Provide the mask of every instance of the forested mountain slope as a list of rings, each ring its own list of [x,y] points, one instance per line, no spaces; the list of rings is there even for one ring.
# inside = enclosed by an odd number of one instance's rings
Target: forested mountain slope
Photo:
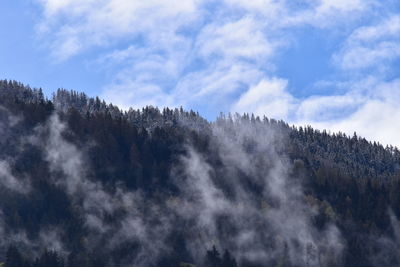
[[[280,121],[248,115],[222,115],[214,122],[208,122],[195,112],[175,109],[147,107],[140,110],[121,111],[115,106],[77,92],[58,90],[50,101],[41,92],[14,81],[0,81],[0,235],[0,260],[7,266],[190,266],[317,266],[398,266],[400,262],[400,230],[397,218],[400,214],[400,150],[369,142],[360,137],[315,130],[310,127],[297,128]]]

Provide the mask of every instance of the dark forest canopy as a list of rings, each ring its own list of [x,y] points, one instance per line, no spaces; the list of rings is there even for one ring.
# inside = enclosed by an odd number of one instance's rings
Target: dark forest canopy
[[[397,218],[400,214],[400,151],[394,147],[368,141],[361,137],[316,130],[311,127],[293,127],[284,122],[247,114],[221,115],[213,122],[209,122],[193,111],[185,111],[181,108],[159,110],[155,107],[124,111],[97,98],[91,98],[82,93],[60,89],[48,100],[39,89],[33,89],[14,81],[0,81],[0,205],[1,223],[0,261],[7,266],[309,266],[398,266],[400,262],[400,230]]]

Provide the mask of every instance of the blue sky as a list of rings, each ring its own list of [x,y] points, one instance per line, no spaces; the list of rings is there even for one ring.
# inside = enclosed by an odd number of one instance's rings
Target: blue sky
[[[379,1],[371,0],[193,0],[29,0],[0,1],[0,20],[0,78],[17,80],[35,87],[42,87],[48,96],[59,87],[85,92],[91,96],[99,96],[124,108],[148,105],[165,106],[180,106],[198,111],[212,121],[221,112],[248,112],[284,120],[297,125],[310,124],[318,128],[349,133],[357,132],[368,139],[400,146],[400,31],[400,2],[396,0]]]

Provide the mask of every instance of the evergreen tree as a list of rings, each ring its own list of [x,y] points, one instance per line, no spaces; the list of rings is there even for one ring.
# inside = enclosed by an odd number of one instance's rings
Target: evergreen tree
[[[45,250],[41,256],[34,261],[33,267],[64,267],[64,260],[59,256],[57,252]]]
[[[220,254],[214,245],[211,250],[207,250],[206,254],[205,265],[207,267],[220,267],[221,265],[221,259]]]
[[[29,262],[25,260],[23,256],[22,256],[17,248],[17,247],[10,245],[7,250],[6,255],[5,267],[30,267],[30,266]]]

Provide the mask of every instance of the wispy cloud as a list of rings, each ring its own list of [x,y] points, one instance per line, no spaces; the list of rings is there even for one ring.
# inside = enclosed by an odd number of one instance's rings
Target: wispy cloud
[[[294,104],[295,98],[287,92],[287,81],[285,80],[275,78],[268,80],[264,79],[244,93],[234,105],[232,110],[236,112],[243,113],[251,111],[260,116],[267,114],[272,117],[277,118],[287,118]]]
[[[355,131],[385,143],[394,141],[386,136],[378,136],[363,126],[377,103],[383,106],[380,110],[397,114],[397,108],[371,93],[382,84],[391,83],[387,74],[398,77],[392,65],[400,56],[400,17],[375,0],[350,0],[286,1],[257,0],[253,1],[233,0],[216,1],[208,0],[165,1],[155,0],[142,2],[118,0],[98,1],[76,1],[37,0],[43,8],[42,20],[38,27],[42,39],[50,47],[54,59],[61,62],[95,49],[100,49],[92,59],[110,76],[103,88],[100,96],[124,108],[133,107],[138,108],[145,105],[170,106],[182,106],[199,110],[211,114],[217,114],[221,111],[251,112],[287,120],[294,123],[310,123],[331,129],[347,130],[347,125],[353,125]],[[319,95],[310,90],[306,96],[297,96],[298,85],[283,75],[277,75],[279,67],[276,59],[280,57],[294,45],[309,37],[298,33],[302,29],[315,28],[322,35],[334,35],[337,39],[331,57],[335,73],[332,80],[328,81],[330,94]],[[361,92],[354,89],[368,80],[367,76],[374,80],[374,85]],[[389,124],[385,124],[389,132],[397,130]],[[292,64],[291,58],[286,58],[283,64]],[[371,23],[364,20],[365,16],[371,16]],[[384,122],[388,114],[381,114]],[[320,84],[319,78],[315,76],[315,82]],[[349,86],[343,90],[343,83]]]
[[[383,144],[390,144],[400,146],[398,135],[400,128],[395,122],[400,120],[400,109],[398,104],[400,88],[400,80],[395,80],[390,82],[370,81],[367,83],[360,83],[359,86],[366,86],[367,90],[357,93],[353,90],[348,94],[341,96],[341,100],[336,107],[338,113],[349,108],[353,109],[352,112],[348,112],[345,116],[340,116],[336,118],[328,120],[317,120],[318,116],[310,116],[306,121],[320,128],[329,129],[333,131],[341,131],[351,135],[355,130],[360,135],[366,137],[371,140],[379,141]],[[330,109],[325,107],[323,103],[318,103],[315,107],[316,110],[323,111],[330,111]],[[325,100],[330,100],[334,101],[334,97],[330,97]]]
[[[54,57],[60,60],[64,60],[94,46],[108,46],[122,40],[127,39],[144,37],[145,39],[149,39],[153,38],[157,39],[164,35],[166,41],[173,39],[176,31],[185,24],[194,22],[197,17],[196,1],[192,0],[183,1],[177,6],[174,1],[162,1],[158,0],[148,1],[126,1],[122,0],[98,1],[86,0],[82,1],[74,0],[67,1],[47,0],[37,0],[43,5],[44,15],[42,22],[38,25],[39,33],[48,37]]]
[[[375,68],[384,67],[383,65],[400,57],[400,15],[394,15],[388,18],[387,18],[375,25],[360,27],[353,32],[346,41],[344,45],[338,53],[334,55],[334,62],[340,67],[345,70],[356,70],[371,67]]]
[[[304,201],[301,184],[296,180],[289,177],[290,164],[277,152],[285,142],[282,138],[282,134],[262,123],[239,122],[234,119],[232,122],[218,122],[212,126],[212,155],[216,156],[221,164],[221,170],[217,170],[210,165],[205,157],[189,146],[187,155],[181,159],[182,163],[179,168],[190,179],[177,178],[177,183],[183,194],[178,211],[179,215],[194,222],[192,226],[200,238],[195,237],[188,240],[188,244],[193,250],[194,255],[198,252],[197,248],[205,244],[210,247],[214,244],[227,248],[235,254],[239,262],[246,260],[256,264],[268,264],[281,260],[300,266],[307,265],[314,266],[326,264],[340,265],[340,257],[344,244],[339,230],[332,223],[321,229],[316,229],[310,219],[316,212],[313,207]],[[233,235],[228,235],[221,231],[221,223],[239,230]],[[250,177],[253,184],[262,189],[258,195],[247,186],[246,176]],[[228,189],[222,190],[220,184],[228,185]],[[275,240],[273,247],[270,240]],[[220,172],[228,175],[220,175]],[[199,208],[202,212],[198,213]]]

